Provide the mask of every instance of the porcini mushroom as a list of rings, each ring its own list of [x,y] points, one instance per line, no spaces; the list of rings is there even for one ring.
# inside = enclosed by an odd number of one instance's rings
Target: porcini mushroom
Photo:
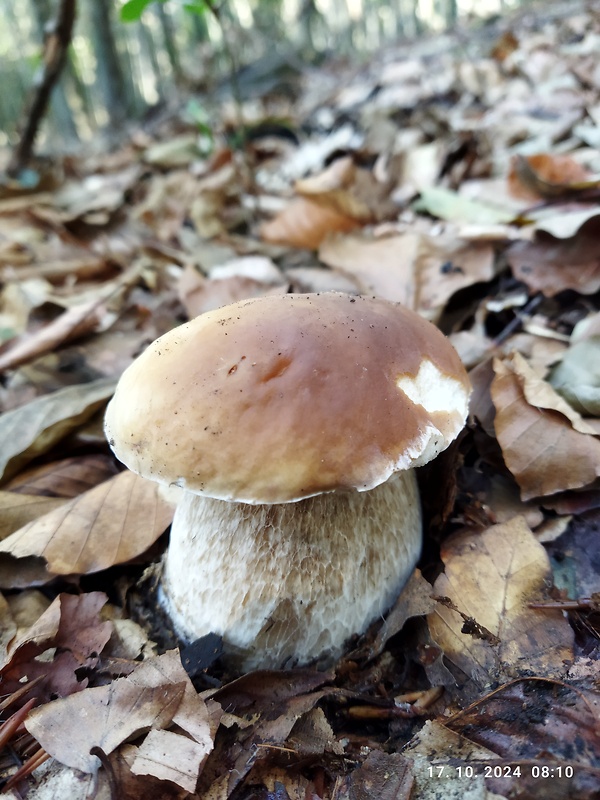
[[[415,313],[385,300],[334,293],[269,296],[233,304],[204,314],[158,338],[123,374],[106,414],[106,435],[117,457],[138,474],[165,484],[176,484],[185,491],[176,509],[162,575],[163,602],[180,637],[187,642],[212,631],[221,635],[231,658],[243,669],[333,661],[350,635],[360,633],[392,604],[414,568],[421,549],[421,513],[414,468],[430,461],[460,433],[467,415],[469,383],[460,359],[443,333]]]

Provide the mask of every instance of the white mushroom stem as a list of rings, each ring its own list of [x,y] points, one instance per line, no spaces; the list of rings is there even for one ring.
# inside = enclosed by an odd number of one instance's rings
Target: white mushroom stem
[[[213,499],[185,492],[176,510],[163,575],[163,601],[179,636],[188,642],[213,631],[223,637],[226,652],[241,670],[299,665],[318,659],[323,666],[339,656],[348,637],[365,631],[369,624],[390,607],[413,570],[421,549],[421,512],[414,470],[408,470],[368,492],[334,492],[291,503],[272,505],[250,505]]]

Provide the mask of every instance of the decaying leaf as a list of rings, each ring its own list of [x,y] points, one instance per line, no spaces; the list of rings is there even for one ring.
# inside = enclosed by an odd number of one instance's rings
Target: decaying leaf
[[[524,500],[590,485],[600,474],[600,441],[593,435],[595,431],[544,381],[537,377],[519,354],[514,354],[510,359],[494,362],[495,377],[491,386],[492,397],[496,411],[494,425],[506,464],[518,483]]]
[[[551,297],[570,288],[582,294],[593,294],[600,289],[600,215],[595,215],[582,224],[575,235],[569,238],[559,239],[543,231],[537,232],[534,242],[516,242],[507,249],[507,258],[516,278],[522,281],[534,292],[542,292],[546,297]]]
[[[473,224],[498,224],[511,222],[515,218],[516,214],[514,209],[470,199],[443,187],[436,186],[426,188],[422,191],[419,199],[414,205],[416,210],[428,212],[432,215],[445,220]]]
[[[334,796],[335,800],[369,800],[374,797],[380,800],[408,800],[412,795],[414,779],[411,761],[399,753],[387,754],[378,750],[373,750],[368,756],[360,767],[353,771],[337,790]]]
[[[104,378],[89,383],[68,387],[49,395],[40,397],[21,407],[0,415],[0,480],[4,481],[16,474],[22,467],[34,458],[50,450],[56,443],[91,417],[113,393],[117,381],[112,378]]]
[[[11,693],[22,687],[27,681],[31,682],[39,678],[31,695],[47,701],[51,696],[65,697],[86,687],[88,680],[84,675],[77,676],[77,670],[87,671],[95,666],[104,647],[110,638],[112,627],[110,622],[101,620],[99,614],[107,598],[102,592],[93,592],[79,596],[60,594],[30,628],[19,632],[17,638],[12,641],[1,667],[4,692]]]
[[[438,800],[441,791],[444,800],[498,800],[496,795],[487,791],[483,774],[480,766],[495,758],[495,754],[488,749],[471,741],[467,738],[447,729],[440,721],[427,721],[421,730],[408,744],[403,754],[411,763],[415,781],[414,796],[426,800]],[[473,774],[466,775],[464,768],[467,764],[473,768]],[[480,767],[475,770],[475,764]]]
[[[47,564],[36,581],[45,582],[55,575],[84,574],[98,571],[130,560],[147,550],[164,531],[171,521],[174,509],[160,496],[158,485],[144,479],[130,471],[124,471],[27,525],[0,543],[0,585],[14,587],[32,585],[32,575],[22,573],[16,566],[15,559],[42,558]]]
[[[445,572],[434,582],[433,593],[443,599],[428,619],[431,635],[443,650],[446,658],[459,668],[476,686],[483,688],[494,681],[534,672],[553,677],[564,675],[572,658],[573,631],[560,611],[532,609],[528,604],[545,596],[551,577],[549,560],[544,548],[535,538],[522,518],[517,517],[509,522],[491,527],[480,534],[466,532],[455,536],[446,542],[442,550]]]
[[[598,782],[597,778],[598,762],[597,733],[599,708],[596,696],[591,692],[572,688],[562,681],[523,678],[510,683],[484,696],[446,721],[448,739],[457,736],[462,741],[470,741],[472,747],[493,752],[497,765],[513,764],[522,766],[518,774],[515,770],[491,770],[486,782],[490,789],[504,797],[528,800],[539,795],[539,780],[530,765],[546,765],[552,775],[552,789],[556,798],[577,798],[592,800],[597,792]],[[564,769],[567,764],[572,767],[572,772]]]
[[[118,679],[109,685],[85,689],[76,695],[55,701],[34,710],[27,719],[26,728],[54,758],[66,765],[84,772],[95,772],[99,765],[97,757],[89,752],[97,746],[107,755],[124,742],[151,729],[158,730],[167,729],[174,720],[185,729],[185,720],[189,719],[195,729],[202,728],[202,741],[196,741],[200,746],[189,752],[191,771],[197,769],[212,746],[204,703],[198,697],[180,663],[176,653],[170,652],[142,664],[128,676]],[[74,720],[85,720],[84,724],[74,724]]]
[[[137,775],[152,775],[162,780],[168,780],[189,792],[194,792],[200,770],[201,762],[206,754],[206,749],[200,744],[193,740],[171,731],[159,730],[151,730],[138,750],[136,757],[131,767],[132,772]]]

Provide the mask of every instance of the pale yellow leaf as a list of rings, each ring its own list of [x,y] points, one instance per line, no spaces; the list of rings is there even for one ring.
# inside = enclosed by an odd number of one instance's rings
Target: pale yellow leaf
[[[548,555],[520,516],[509,522],[494,526],[480,533],[464,532],[449,539],[441,551],[446,570],[435,582],[433,592],[436,596],[448,598],[456,610],[441,603],[428,619],[431,635],[444,652],[445,656],[481,688],[494,682],[532,673],[553,677],[564,675],[573,656],[573,630],[560,610],[530,608],[529,603],[546,599],[551,573]]]

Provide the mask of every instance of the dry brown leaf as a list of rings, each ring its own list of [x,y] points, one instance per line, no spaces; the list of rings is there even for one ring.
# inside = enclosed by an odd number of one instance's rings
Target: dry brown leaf
[[[4,488],[12,493],[25,494],[46,497],[73,498],[114,476],[118,471],[113,458],[105,454],[96,453],[63,459],[27,469],[5,484]]]
[[[491,388],[492,399],[496,410],[494,425],[506,464],[518,483],[524,500],[586,486],[600,476],[600,441],[590,434],[579,432],[586,423],[569,407],[569,416],[562,411],[565,401],[544,381],[536,377],[520,354],[514,354],[510,359],[494,361],[495,376]],[[538,405],[533,405],[527,400],[526,392]],[[575,419],[579,431],[574,428],[571,418]]]
[[[466,776],[464,769],[455,769],[454,765],[474,764],[496,758],[496,753],[446,728],[441,721],[428,720],[420,731],[411,740],[403,751],[403,755],[412,762],[415,781],[415,798],[425,798],[433,800],[439,796],[446,800],[502,800],[497,794],[487,791],[483,774],[481,769],[474,770],[473,776]]]
[[[322,173],[297,181],[294,186],[295,190],[299,195],[315,201],[320,205],[353,219],[362,224],[397,217],[398,207],[390,197],[390,186],[377,180],[371,171],[357,166],[350,155],[335,160]]]
[[[17,625],[9,605],[4,597],[0,594],[0,664],[6,663],[9,646],[17,631]]]
[[[0,490],[0,540],[5,539],[14,532],[45,514],[65,504],[65,499],[35,496]]]
[[[225,269],[226,265],[222,265],[222,269],[211,270],[211,277],[207,278],[192,266],[187,266],[181,274],[178,285],[178,295],[190,319],[204,312],[235,302],[272,293],[286,293],[289,285],[281,272],[272,264],[275,273],[262,269],[254,270],[254,275],[251,270],[230,274]],[[262,261],[272,265],[270,259],[238,259],[248,266],[251,260]]]
[[[328,235],[338,232],[345,232],[355,229],[358,225],[357,221],[332,209],[320,205],[313,201],[301,197],[293,200],[274,218],[261,226],[260,235],[264,241],[272,243],[314,250],[318,248]]]
[[[550,678],[564,675],[573,656],[573,631],[561,611],[554,609],[541,610],[529,608],[529,603],[544,599],[551,576],[550,562],[544,548],[536,539],[522,518],[518,517],[507,523],[494,526],[480,533],[467,532],[456,535],[446,542],[442,550],[445,571],[434,583],[433,594],[451,601],[446,604],[440,602],[435,612],[428,616],[430,633],[446,655],[477,687],[482,688],[495,681],[536,672]]]
[[[0,353],[0,370],[13,369],[22,364],[54,349],[60,345],[94,331],[99,325],[106,313],[106,308],[103,302],[94,300],[73,307],[64,312],[52,322],[33,333],[25,334],[12,343],[8,343],[7,349]]]
[[[22,574],[15,560],[33,557],[45,560],[48,569],[40,571],[37,582],[45,582],[55,575],[84,574],[106,569],[116,564],[126,562],[146,551],[164,531],[172,519],[173,508],[160,497],[158,485],[144,479],[132,472],[125,471],[68,502],[61,507],[22,528],[0,544],[0,585],[16,588],[31,584],[31,575]]]
[[[343,270],[359,281],[359,286],[362,293],[374,294],[388,300],[400,303],[415,310],[417,303],[417,286],[416,263],[418,259],[423,238],[417,233],[407,233],[402,235],[373,239],[358,235],[338,236],[325,241],[319,249],[319,259],[329,266]]]
[[[28,629],[21,631],[11,643],[2,668],[3,691],[10,693],[22,687],[26,681],[39,680],[29,694],[47,702],[52,696],[64,697],[84,689],[88,682],[87,673],[97,665],[100,655],[111,636],[112,623],[100,619],[100,610],[107,600],[106,595],[99,591],[78,596],[65,594],[60,594]]]
[[[560,240],[543,231],[538,231],[533,242],[518,241],[507,249],[506,256],[516,278],[522,281],[534,292],[541,292],[548,298],[568,289],[572,289],[582,294],[593,294],[600,289],[600,215],[596,214],[582,225],[574,236]]]
[[[206,753],[205,748],[193,740],[171,731],[159,730],[151,730],[138,750],[134,761],[131,766],[131,771],[137,775],[151,775],[162,780],[168,780],[190,793],[194,792],[198,778],[202,761]]]
[[[162,655],[144,662],[125,678],[118,679],[108,686],[95,687],[35,709],[27,719],[27,728],[46,750],[62,763],[85,772],[92,772],[97,769],[98,759],[89,753],[92,746],[100,747],[107,755],[124,742],[151,729],[167,729],[173,722],[191,735],[200,748],[194,748],[194,757],[199,765],[213,746],[206,706],[194,689],[182,666],[176,651],[170,651]],[[86,724],[74,725],[73,720],[83,720]]]
[[[95,772],[99,766],[98,757],[89,751],[98,746],[107,755],[124,742],[147,731],[151,726],[160,727],[169,726],[184,694],[184,683],[155,687],[139,686],[128,682],[128,678],[121,678],[107,686],[88,688],[74,695],[54,701],[34,710],[26,721],[26,728],[48,752],[61,763],[84,772]],[[82,720],[81,724],[74,724],[74,720]]]
[[[587,180],[589,175],[588,170],[570,156],[565,154],[540,153],[534,155],[513,157],[507,179],[510,193],[514,196],[534,202],[542,198],[555,196],[569,190],[571,184],[576,184]]]
[[[368,800],[373,797],[379,800],[409,800],[413,795],[414,776],[412,762],[399,753],[388,754],[375,748],[369,754],[363,763],[342,781],[335,796],[335,800]]]
[[[0,480],[6,480],[21,470],[26,463],[49,450],[66,435],[91,418],[113,393],[117,381],[112,378],[103,378],[92,382],[68,387],[38,398],[25,405],[11,411],[6,412],[0,416]]]
[[[382,652],[388,639],[400,631],[409,618],[429,614],[435,607],[435,602],[431,597],[431,586],[422,576],[420,570],[415,570],[392,608],[388,614],[369,650],[367,657],[371,660]]]
[[[429,237],[420,233],[409,232],[404,234],[374,239],[359,235],[338,236],[325,241],[319,249],[319,258],[328,265],[343,270],[359,280],[362,292],[375,294],[388,300],[402,303],[435,321],[452,295],[461,289],[478,282],[490,281],[494,274],[494,252],[489,244],[463,242],[451,237]]]

